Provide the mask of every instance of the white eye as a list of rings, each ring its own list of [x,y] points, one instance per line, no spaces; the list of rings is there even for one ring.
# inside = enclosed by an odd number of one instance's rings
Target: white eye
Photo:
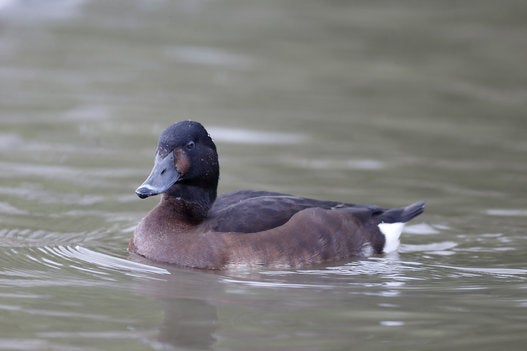
[[[194,149],[195,145],[194,141],[190,141],[185,145],[187,146],[185,146],[187,150],[191,150]]]

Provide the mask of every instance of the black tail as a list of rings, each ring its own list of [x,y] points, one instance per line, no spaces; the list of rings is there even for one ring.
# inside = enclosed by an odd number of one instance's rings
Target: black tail
[[[421,201],[414,203],[403,208],[390,209],[385,212],[380,216],[381,222],[388,223],[396,223],[400,222],[404,223],[409,221],[415,217],[423,213],[426,202],[424,201]]]

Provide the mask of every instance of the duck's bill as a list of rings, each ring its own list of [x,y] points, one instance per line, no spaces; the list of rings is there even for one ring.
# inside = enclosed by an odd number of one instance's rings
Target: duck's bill
[[[181,176],[175,167],[173,152],[170,152],[166,157],[162,158],[157,153],[154,166],[150,174],[141,186],[136,189],[135,193],[142,199],[162,193],[166,191],[176,183]]]

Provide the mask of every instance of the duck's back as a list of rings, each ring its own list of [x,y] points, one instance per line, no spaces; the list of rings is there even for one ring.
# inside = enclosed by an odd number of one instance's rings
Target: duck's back
[[[350,216],[365,217],[361,219],[367,220],[383,213],[384,209],[376,206],[366,205],[357,205],[332,201],[325,201],[272,192],[247,190],[229,193],[219,196],[209,213],[209,219],[212,230],[220,232],[257,233],[279,227],[288,222],[294,215],[303,210],[310,208],[329,210],[346,210]]]

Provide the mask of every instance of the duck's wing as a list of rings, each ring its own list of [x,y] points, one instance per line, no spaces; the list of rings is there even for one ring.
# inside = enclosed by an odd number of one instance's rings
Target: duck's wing
[[[290,195],[273,192],[264,191],[246,190],[241,191],[236,191],[224,194],[219,195],[215,201],[211,210],[212,211],[216,211],[225,209],[231,205],[235,205],[243,201],[253,198],[261,197],[266,196],[288,196]]]
[[[362,212],[368,210],[370,216],[377,209],[382,212],[382,209],[372,206],[358,206],[338,202],[317,200],[299,197],[286,194],[258,191],[240,191],[219,196],[210,211],[208,220],[212,230],[219,232],[231,232],[252,233],[259,232],[275,228],[284,224],[295,214],[307,208],[338,209],[344,208],[351,209],[355,207]]]

